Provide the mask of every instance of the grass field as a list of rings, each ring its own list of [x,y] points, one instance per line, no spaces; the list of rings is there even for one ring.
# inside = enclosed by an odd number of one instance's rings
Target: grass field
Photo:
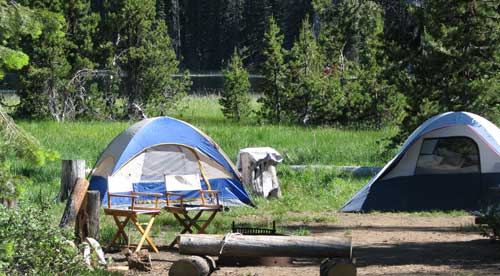
[[[354,165],[381,166],[387,161],[379,157],[380,148],[378,141],[393,134],[395,129],[387,128],[380,130],[360,130],[325,127],[311,127],[259,124],[255,118],[237,123],[226,120],[221,113],[215,96],[196,97],[192,96],[185,99],[178,110],[167,115],[187,121],[207,133],[223,148],[231,159],[235,162],[239,149],[247,147],[268,146],[275,148],[284,155],[284,163],[278,167],[278,175],[284,195],[282,200],[269,200],[255,199],[259,208],[236,208],[217,217],[209,230],[211,232],[226,232],[232,221],[251,221],[256,225],[269,225],[274,219],[277,223],[295,221],[306,223],[335,221],[334,212],[354,193],[367,182],[369,178],[359,178],[333,171],[319,170],[298,172],[290,170],[288,164]],[[110,141],[133,122],[72,122],[58,123],[51,121],[17,121],[23,128],[33,134],[46,147],[60,153],[62,159],[85,159],[90,168]],[[32,169],[17,163],[16,168],[29,175],[33,182],[28,188],[29,192],[25,194],[25,200],[36,202],[54,202],[59,186],[60,162],[53,162],[42,168]],[[164,236],[166,240],[172,238],[179,229],[171,216],[163,214],[159,219],[159,225],[167,226],[168,231],[154,230]],[[105,241],[114,232],[114,227],[110,220],[105,217],[102,229],[102,237]],[[53,214],[58,219],[62,212],[63,205],[54,203]],[[308,233],[305,229],[298,234]]]

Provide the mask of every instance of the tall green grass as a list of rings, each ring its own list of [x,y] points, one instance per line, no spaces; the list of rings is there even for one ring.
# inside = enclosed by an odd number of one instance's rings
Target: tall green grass
[[[275,148],[284,155],[286,164],[316,164],[339,165],[382,165],[388,160],[382,160],[379,156],[380,148],[379,141],[392,135],[395,130],[391,128],[385,128],[381,130],[363,130],[343,129],[328,127],[309,127],[282,125],[258,124],[255,117],[237,123],[223,118],[216,96],[206,96],[202,97],[190,96],[180,103],[180,109],[167,115],[189,122],[209,135],[220,145],[233,161],[236,161],[239,149],[247,147],[268,146]],[[46,146],[61,153],[62,159],[84,159],[93,163],[109,142],[119,133],[134,122],[71,122],[59,123],[52,121],[20,121],[19,124],[37,138]]]
[[[339,208],[361,187],[367,182],[369,178],[356,178],[348,174],[342,174],[334,171],[308,170],[300,172],[289,170],[289,164],[359,165],[382,165],[387,161],[379,157],[379,146],[378,141],[393,134],[395,129],[387,128],[381,130],[343,129],[331,127],[309,127],[282,125],[261,124],[255,116],[242,122],[233,122],[223,118],[216,96],[206,96],[202,97],[190,96],[183,100],[176,111],[166,114],[188,122],[210,135],[221,147],[235,163],[239,149],[248,147],[271,146],[284,155],[284,164],[278,166],[278,174],[284,197],[278,200],[255,199],[259,209],[249,208],[235,208],[218,216],[208,229],[209,233],[221,233],[229,231],[231,222],[249,222],[257,226],[270,226],[273,219],[279,225],[294,221],[305,223],[330,222],[335,220],[335,211]],[[18,121],[20,126],[35,136],[45,147],[59,152],[62,159],[83,159],[87,161],[87,166],[91,167],[111,140],[134,122],[120,122],[84,121],[59,123],[51,121]],[[27,191],[24,195],[24,200],[42,204],[47,201],[54,202],[59,188],[60,170],[60,162],[52,162],[41,168],[31,168],[17,162],[14,167],[30,177],[32,183],[26,186]],[[180,228],[171,216],[164,214],[158,218],[153,234],[163,244],[170,240]],[[102,217],[102,238],[104,242],[112,237],[114,227],[112,219]],[[54,203],[55,208],[49,215],[54,217],[56,222],[62,214],[63,204]],[[258,106],[254,98],[254,108]]]

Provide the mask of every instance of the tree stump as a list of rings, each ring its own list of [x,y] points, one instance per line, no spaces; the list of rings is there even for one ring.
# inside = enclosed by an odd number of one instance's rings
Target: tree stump
[[[71,223],[74,223],[79,212],[83,202],[89,186],[89,182],[85,179],[81,178],[78,178],[77,182],[72,192],[70,197],[67,202],[63,215],[60,222],[59,227],[64,227]]]
[[[68,198],[72,191],[77,179],[81,178],[85,179],[85,160],[62,160],[61,181],[60,192],[59,190],[58,201],[63,202]]]
[[[267,198],[275,197],[280,199],[282,196],[276,171],[276,165],[282,161],[282,158],[280,154],[272,148],[265,147],[263,148],[248,148],[240,150],[238,158],[238,165],[241,169],[242,179],[244,184],[252,188],[253,194]]]
[[[320,270],[320,276],[355,276],[357,275],[357,271],[355,266],[352,261],[351,261],[347,259],[327,259],[321,263]]]
[[[174,262],[169,271],[169,276],[206,276],[210,274],[214,269],[213,264],[210,263],[209,259],[199,256],[191,256],[179,260]]]
[[[152,269],[152,264],[150,255],[147,249],[143,249],[138,252],[132,253],[127,254],[127,259],[129,267],[129,269],[136,269],[142,271],[151,271]]]
[[[88,237],[93,238],[97,240],[99,235],[99,226],[100,228],[99,219],[100,199],[100,195],[99,191],[87,191],[85,198],[79,213],[78,214],[75,225],[75,233],[77,238],[82,242]]]

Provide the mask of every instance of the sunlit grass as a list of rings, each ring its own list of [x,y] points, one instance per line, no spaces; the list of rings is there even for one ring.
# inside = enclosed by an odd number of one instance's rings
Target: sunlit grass
[[[336,222],[336,211],[359,189],[368,181],[369,177],[357,177],[332,170],[315,170],[293,171],[288,166],[293,164],[349,165],[380,166],[387,162],[378,153],[380,149],[379,140],[391,136],[395,129],[370,130],[349,128],[321,127],[310,127],[283,125],[260,124],[255,116],[242,122],[233,122],[224,118],[216,96],[195,97],[191,95],[181,103],[178,110],[167,115],[187,121],[208,134],[221,146],[235,163],[239,149],[247,147],[269,146],[277,149],[284,157],[284,163],[278,166],[278,175],[283,194],[283,199],[266,200],[261,198],[253,198],[258,208],[245,207],[233,208],[217,216],[207,230],[208,233],[230,233],[233,220],[238,224],[246,223],[254,227],[271,228],[274,220],[280,232],[308,235],[307,225],[332,223]],[[83,159],[87,161],[87,167],[92,167],[101,153],[113,138],[133,123],[128,121],[120,122],[85,121],[57,123],[52,121],[21,121],[17,122],[26,130],[33,134],[46,147],[60,153],[62,159]],[[54,217],[54,224],[59,221],[64,205],[55,201],[59,188],[60,174],[60,161],[48,163],[44,168],[32,168],[16,162],[14,167],[30,177],[32,183],[25,186],[24,200],[41,205],[48,201],[53,207],[49,215]],[[161,245],[169,244],[182,229],[171,214],[165,212],[157,218],[152,233],[154,240]],[[101,215],[101,234],[100,241],[104,245],[110,241],[117,229],[111,217]],[[292,223],[304,226],[293,232],[287,232],[286,225]],[[137,239],[138,233],[132,228],[128,228],[132,239]],[[252,105],[258,106],[255,97]],[[417,213],[424,216],[433,214]]]

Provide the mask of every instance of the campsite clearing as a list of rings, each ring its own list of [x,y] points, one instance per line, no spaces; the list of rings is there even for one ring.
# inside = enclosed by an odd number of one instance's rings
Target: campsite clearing
[[[306,224],[298,222],[283,225],[289,232],[301,228],[306,228],[310,230],[311,235],[317,236],[326,235],[351,235],[353,240],[353,254],[357,261],[358,275],[496,275],[500,274],[500,261],[498,257],[498,245],[478,234],[477,230],[473,224],[473,217],[466,215],[453,216],[440,214],[424,215],[418,215],[406,213],[390,214],[329,214],[337,216],[338,220],[334,223],[317,223],[313,222]],[[216,276],[237,275],[282,276],[289,275],[319,275],[319,263],[310,263],[291,267],[223,267],[212,275]],[[174,251],[167,251],[164,247],[159,254],[152,254],[153,268],[152,274],[166,273],[171,264],[181,256]],[[115,259],[115,265],[123,265],[126,260],[118,253],[113,255]],[[127,275],[144,275],[136,271],[129,271]]]

